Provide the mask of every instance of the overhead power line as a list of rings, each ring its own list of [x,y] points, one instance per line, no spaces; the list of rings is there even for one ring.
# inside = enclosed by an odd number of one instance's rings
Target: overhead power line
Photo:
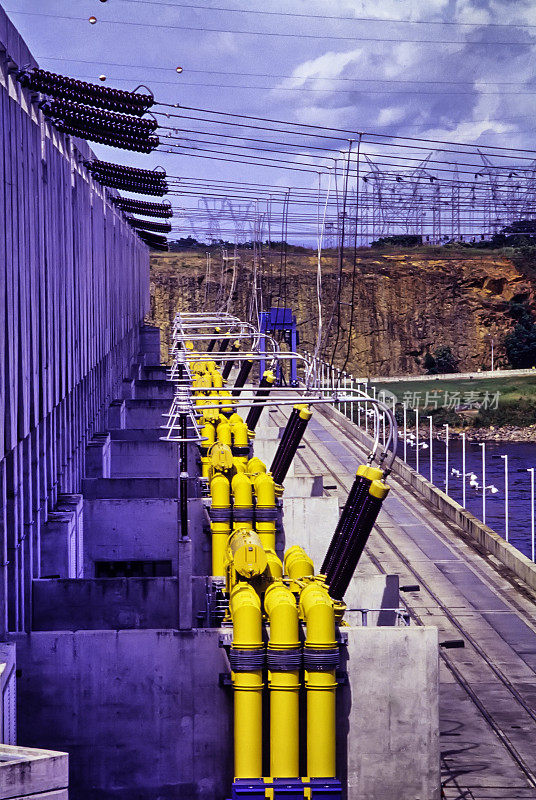
[[[503,95],[504,91],[481,91],[476,87],[469,91],[450,90],[438,91],[431,89],[380,89],[374,88],[366,89],[349,87],[345,89],[321,88],[315,88],[303,86],[293,87],[233,84],[211,83],[188,81],[181,78],[180,82],[174,81],[151,80],[151,84],[160,85],[170,85],[180,88],[184,86],[191,86],[209,88],[227,88],[247,90],[257,90],[291,92],[304,92],[326,94],[347,94],[351,92],[359,92],[363,94],[385,94],[392,95],[405,94],[451,96],[471,96],[476,93],[482,96],[490,96]],[[536,91],[507,91],[508,96],[516,95],[531,96],[536,95]],[[131,83],[133,79],[108,76],[117,81]],[[95,75],[78,75],[84,79],[95,79]],[[313,78],[313,80],[332,80],[329,78]]]
[[[340,82],[380,83],[384,84],[397,83],[408,83],[421,85],[458,85],[462,86],[471,85],[477,82],[479,86],[522,86],[526,83],[522,81],[482,81],[477,78],[465,81],[405,79],[399,78],[365,78],[361,76],[340,76],[288,75],[272,73],[254,73],[218,70],[205,70],[188,67],[187,74],[204,74],[227,75],[237,78],[242,77],[255,77],[303,80],[327,80]],[[176,65],[171,65],[167,67],[160,66],[119,62],[109,62],[98,59],[88,60],[65,57],[54,57],[46,55],[38,55],[37,59],[74,63],[93,64],[100,67],[105,66],[114,66],[171,72],[176,70]],[[183,79],[179,77],[177,86],[182,85]],[[132,2],[132,0],[125,0],[125,2]]]
[[[320,14],[309,14],[294,12],[271,11],[252,9],[242,9],[223,6],[209,6],[197,4],[183,3],[162,2],[155,0],[116,0],[116,2],[154,6],[161,6],[173,8],[185,8],[196,9],[210,12],[217,11],[222,11],[231,13],[250,14],[262,16],[290,17],[304,19],[313,19],[340,21],[393,23],[400,24],[417,24],[454,26],[476,28],[494,27],[505,28],[517,28],[530,29],[536,26],[526,23],[472,23],[444,20],[403,20],[394,18],[332,15]]]
[[[454,44],[462,46],[471,45],[488,47],[499,46],[518,46],[531,47],[535,45],[536,41],[504,40],[496,40],[492,41],[482,40],[416,39],[404,39],[400,37],[381,37],[345,36],[325,34],[293,33],[281,31],[260,31],[225,28],[215,28],[204,26],[192,26],[143,22],[135,22],[128,20],[112,20],[100,17],[97,22],[101,24],[147,28],[165,30],[177,30],[194,31],[208,33],[231,33],[240,35],[298,39],[364,42],[404,43],[441,45]],[[87,21],[85,17],[6,9],[6,13],[30,16],[35,16],[66,20]]]

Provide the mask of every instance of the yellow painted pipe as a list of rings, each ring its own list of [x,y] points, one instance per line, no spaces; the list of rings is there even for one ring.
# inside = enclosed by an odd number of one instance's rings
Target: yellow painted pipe
[[[275,512],[276,506],[276,495],[273,477],[269,474],[261,472],[253,478],[253,485],[255,490],[256,500],[256,509],[260,512],[257,516],[262,516],[262,511]],[[276,532],[276,519],[264,521],[257,519],[255,527],[258,534],[265,549],[275,550]]]
[[[201,473],[202,477],[207,478],[209,477],[210,465],[209,451],[215,440],[215,434],[216,436],[214,425],[209,421],[203,420],[204,424],[201,428],[201,437],[205,439],[201,444]]]
[[[231,399],[230,403],[228,399],[232,397],[230,390],[218,390],[218,394],[220,398],[220,409],[221,413],[228,417],[234,413],[233,408],[233,402]]]
[[[296,545],[286,550],[284,558],[284,572],[291,579],[290,588],[292,592],[299,592],[301,588],[299,581],[306,577],[312,577],[314,574],[314,565],[312,560],[306,553],[302,547]]]
[[[234,475],[231,482],[231,488],[233,499],[233,509],[236,516],[248,517],[248,519],[239,521],[233,520],[233,530],[248,529],[252,529],[253,507],[253,489],[250,477],[246,473],[242,472]]]
[[[234,773],[236,779],[251,778],[260,778],[262,774],[262,697],[263,687],[262,670],[256,670],[231,672],[234,691]],[[233,642],[232,649],[241,650],[261,650],[263,646],[262,637],[261,610],[259,597],[249,584],[240,583],[232,590],[230,598],[230,611],[233,624]]]
[[[267,468],[263,461],[259,458],[255,456],[248,460],[247,466],[247,470],[250,475],[255,476],[260,473],[266,473]]]
[[[231,430],[235,457],[241,461],[246,469],[249,457],[249,438],[247,426],[243,419],[238,414],[234,413],[229,419],[229,423]]]
[[[299,703],[300,681],[298,669],[294,670],[268,668],[268,683],[270,691],[270,776],[274,778],[299,777]],[[264,607],[270,623],[269,658],[272,652],[275,658],[284,658],[285,651],[295,651],[300,647],[298,613],[294,596],[282,582],[276,581],[267,588],[264,597]]]
[[[230,514],[231,510],[230,495],[230,486],[228,478],[222,472],[214,475],[210,483],[210,490],[212,502],[211,507],[213,509],[230,512],[228,521],[211,521],[212,559],[212,576],[226,576],[225,559],[226,549],[229,536],[231,532]]]
[[[283,565],[275,550],[264,548],[267,561],[267,579],[271,582],[277,580],[281,580],[283,576]]]
[[[325,671],[305,669],[305,683],[307,695],[307,773],[309,777],[331,778],[336,776],[336,677],[334,669]],[[308,584],[301,592],[299,610],[306,623],[306,633],[305,650],[329,650],[336,647],[334,606],[326,587],[320,583],[315,581]]]
[[[221,374],[218,370],[215,370],[212,374],[212,386],[216,389],[221,389],[223,386],[223,378]]]
[[[221,422],[217,425],[216,432],[217,441],[226,445],[231,446],[232,442],[232,437],[231,428],[228,422]]]

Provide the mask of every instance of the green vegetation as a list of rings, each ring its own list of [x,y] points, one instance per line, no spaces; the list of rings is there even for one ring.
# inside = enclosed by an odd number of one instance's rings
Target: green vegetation
[[[441,346],[432,353],[427,353],[424,362],[424,366],[429,375],[454,373],[458,371],[458,367],[457,362],[449,346]]]
[[[526,303],[510,303],[510,313],[512,317],[516,322],[514,329],[505,337],[505,347],[508,359],[511,365],[515,368],[519,368],[523,369],[536,367],[536,324],[532,313]]]
[[[386,383],[376,382],[372,383],[378,392],[382,390],[395,395],[399,403],[406,402],[409,409],[419,408],[419,413],[433,416],[434,425],[441,425],[447,422],[454,426],[472,425],[476,427],[501,427],[507,425],[525,427],[536,423],[536,369],[534,375],[490,378],[461,379],[457,378],[390,382]],[[408,419],[411,425],[414,420],[414,413],[410,412]]]

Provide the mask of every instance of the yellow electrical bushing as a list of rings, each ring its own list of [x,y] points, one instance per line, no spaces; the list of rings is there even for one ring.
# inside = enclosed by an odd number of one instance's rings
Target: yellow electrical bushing
[[[285,574],[291,579],[290,590],[296,592],[300,591],[300,585],[296,582],[301,580],[305,577],[310,577],[314,576],[314,565],[312,560],[306,553],[302,547],[296,545],[286,550],[284,558],[284,568]]]
[[[232,452],[229,446],[217,441],[210,449],[208,455],[210,462],[210,468],[214,471],[220,472],[222,471],[231,470],[233,466],[233,459]]]
[[[212,360],[209,360],[205,362],[205,367],[208,373],[214,374],[217,370],[216,362]]]
[[[267,468],[264,462],[260,458],[256,457],[252,457],[247,464],[247,470],[250,475],[255,476],[261,473],[267,473]]]
[[[194,343],[191,341],[189,340],[184,343],[185,350],[186,349],[192,351],[194,350]]]
[[[386,483],[380,480],[373,480],[369,489],[369,494],[373,496],[382,501],[386,498],[389,492],[390,488]]]
[[[253,530],[249,529],[240,529],[234,531],[228,539],[226,551],[226,557],[228,565],[233,567],[238,574],[244,578],[251,579],[262,575],[268,566],[267,558],[259,538]]]
[[[299,703],[300,681],[298,670],[286,670],[268,669],[268,683],[270,691],[270,775],[275,778],[299,777]],[[295,598],[286,586],[280,581],[275,581],[266,590],[264,597],[264,608],[269,620],[270,628],[270,636],[268,650],[280,653],[291,650],[295,651],[300,647],[298,615]]]
[[[294,409],[299,411],[299,415],[302,420],[308,421],[312,417],[312,413],[309,408],[308,404],[297,404],[293,406]]]
[[[367,465],[360,465],[357,470],[356,476],[360,477],[364,477],[371,481],[381,479],[383,475],[383,471],[381,469]]]

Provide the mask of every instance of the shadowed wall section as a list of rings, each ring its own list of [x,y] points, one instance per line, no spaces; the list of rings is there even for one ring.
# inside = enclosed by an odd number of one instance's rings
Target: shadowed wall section
[[[114,193],[93,181],[82,163],[93,155],[86,143],[58,133],[44,118],[38,108],[38,97],[20,86],[12,74],[18,67],[37,65],[21,38],[0,8],[0,570],[0,632],[28,629],[32,578],[41,577],[40,536],[50,513],[80,489],[86,444],[106,423],[105,413],[110,401],[121,394],[120,387],[140,349],[140,328],[148,303],[148,250],[106,198]]]

